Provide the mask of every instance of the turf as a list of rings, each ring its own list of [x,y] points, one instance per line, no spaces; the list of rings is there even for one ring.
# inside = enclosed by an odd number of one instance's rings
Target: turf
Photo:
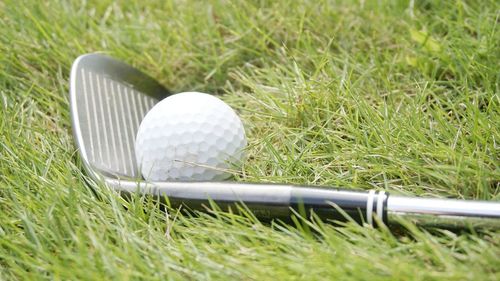
[[[500,138],[500,33],[499,29],[500,7],[497,1],[202,1],[121,1],[5,1],[0,3],[0,279],[48,279],[123,280],[132,279],[243,280],[330,279],[353,280],[500,280],[500,231],[453,233],[445,230],[429,231],[409,225],[400,233],[349,224],[342,228],[319,222],[292,225],[262,223],[249,216],[223,213],[186,215],[173,209],[163,213],[154,201],[136,194],[128,201],[98,183],[87,183],[72,137],[68,103],[68,79],[71,62],[80,54],[99,50],[138,67],[175,92],[195,90],[219,94],[242,116],[249,141],[248,158],[236,180],[243,181],[326,185],[360,189],[384,189],[396,194],[473,199],[500,200],[499,142]]]

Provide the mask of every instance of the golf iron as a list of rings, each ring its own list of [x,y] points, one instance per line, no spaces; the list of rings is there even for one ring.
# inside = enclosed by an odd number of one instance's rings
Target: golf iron
[[[346,221],[349,217],[358,223],[372,225],[382,223],[390,227],[397,224],[403,218],[418,225],[453,229],[468,228],[477,228],[500,229],[500,202],[494,202],[396,196],[383,191],[356,191],[331,188],[304,187],[281,184],[259,184],[232,182],[145,182],[138,172],[134,150],[135,137],[142,118],[158,102],[170,94],[166,89],[153,79],[131,66],[102,54],[87,54],[77,58],[72,66],[70,78],[70,104],[73,132],[79,152],[87,173],[95,180],[102,182],[120,192],[139,192],[167,198],[173,207],[182,205],[194,210],[205,210],[212,200],[223,210],[242,203],[258,218],[287,220],[294,212],[300,209],[308,215],[313,212],[323,220]]]

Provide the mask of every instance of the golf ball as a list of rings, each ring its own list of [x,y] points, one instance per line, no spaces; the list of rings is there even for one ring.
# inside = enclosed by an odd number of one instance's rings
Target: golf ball
[[[243,150],[247,144],[243,124],[233,109],[217,97],[207,94],[196,92],[186,92],[169,96],[158,103],[149,111],[140,124],[137,135],[135,145],[136,158],[143,177],[149,181],[189,181],[222,180],[230,176],[228,169],[232,168],[242,161]]]

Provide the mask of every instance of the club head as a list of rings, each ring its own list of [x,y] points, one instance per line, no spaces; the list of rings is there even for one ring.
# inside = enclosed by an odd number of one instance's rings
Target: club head
[[[134,148],[136,135],[141,121],[148,111],[158,102],[170,94],[165,88],[152,78],[131,66],[102,54],[86,54],[77,58],[72,66],[70,78],[70,107],[73,131],[78,149],[86,170],[90,176],[96,180],[111,179],[141,180],[141,176],[136,162]]]
[[[87,54],[79,57],[73,62],[70,78],[70,109],[75,140],[86,171],[95,181],[104,183],[118,192],[138,192],[145,194],[169,197],[171,202],[175,201],[199,209],[209,199],[215,200],[219,203],[226,204],[243,201],[257,204],[257,211],[270,217],[270,209],[275,208],[274,214],[287,214],[291,191],[290,186],[247,184],[229,182],[145,182],[141,176],[135,159],[135,138],[141,121],[146,114],[157,102],[170,95],[169,91],[152,78],[131,66],[102,54]],[[275,205],[280,207],[269,207],[268,204]]]
[[[169,205],[174,206],[182,205],[192,210],[206,210],[210,200],[216,202],[223,210],[242,202],[257,215],[264,218],[278,217],[287,218],[292,195],[292,187],[287,185],[266,185],[232,182],[196,182],[192,181],[182,182],[146,182],[141,176],[135,158],[135,139],[141,120],[157,102],[171,94],[166,89],[153,79],[131,66],[101,54],[87,54],[77,58],[72,66],[70,78],[70,109],[75,140],[86,171],[96,182],[102,183],[121,193],[140,193],[159,197],[163,199],[168,197]]]

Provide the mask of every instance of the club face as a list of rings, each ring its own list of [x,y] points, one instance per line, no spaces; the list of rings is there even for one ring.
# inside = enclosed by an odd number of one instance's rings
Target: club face
[[[78,150],[87,171],[95,180],[102,177],[118,179],[120,178],[135,179],[141,178],[136,162],[134,145],[137,131],[141,121],[148,111],[159,101],[169,95],[168,91],[156,81],[133,67],[104,55],[98,54],[86,54],[76,59],[72,66],[70,80],[70,106],[73,130]]]

